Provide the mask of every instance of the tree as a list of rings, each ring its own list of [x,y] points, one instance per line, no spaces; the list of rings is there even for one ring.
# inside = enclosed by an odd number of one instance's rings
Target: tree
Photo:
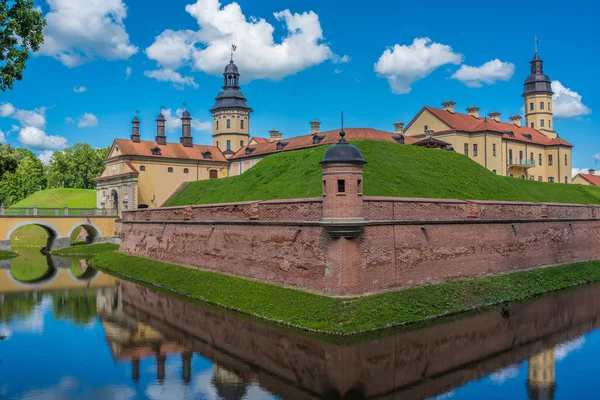
[[[54,153],[47,169],[48,175],[48,186],[52,188],[59,188],[63,187],[68,188],[92,189],[96,187],[93,179],[99,176],[103,168],[103,160],[107,153],[107,148],[94,149],[86,143],[77,143],[71,147]]]
[[[19,158],[17,168],[12,172],[5,173],[0,181],[0,198],[4,205],[9,206],[25,198],[39,190],[44,189],[46,185],[46,179],[42,162],[38,159],[35,156],[31,151],[23,149],[18,149],[17,153]]]
[[[30,56],[30,51],[34,52],[39,50],[40,46],[43,42],[43,29],[46,23],[41,13],[35,10],[33,0],[0,0],[0,90],[5,91],[12,88],[15,80],[22,80],[23,71],[26,67],[26,63]]]
[[[13,172],[16,170],[18,163],[18,154],[12,146],[8,145],[4,145],[0,144],[0,179],[1,181],[5,173],[9,172]]]

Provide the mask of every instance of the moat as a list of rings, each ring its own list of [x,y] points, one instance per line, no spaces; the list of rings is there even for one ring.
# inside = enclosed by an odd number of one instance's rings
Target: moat
[[[510,310],[493,309],[420,327],[349,339],[307,335],[181,300],[95,271],[83,259],[43,256],[34,249],[17,249],[21,257],[0,263],[0,399],[316,399],[320,398],[341,399],[550,399],[595,398],[600,387],[594,366],[600,354],[600,284],[590,285],[510,306]]]

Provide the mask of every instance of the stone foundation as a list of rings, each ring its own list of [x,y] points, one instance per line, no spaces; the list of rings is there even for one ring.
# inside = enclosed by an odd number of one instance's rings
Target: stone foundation
[[[353,239],[351,235],[339,238],[328,232],[329,223],[321,221],[323,214],[321,199],[308,199],[236,203],[188,207],[176,207],[124,212],[121,236],[121,252],[334,296],[353,296],[387,291],[446,280],[502,274],[519,270],[589,260],[600,259],[600,206],[506,202],[364,197],[363,209],[364,221],[355,223],[362,231]]]

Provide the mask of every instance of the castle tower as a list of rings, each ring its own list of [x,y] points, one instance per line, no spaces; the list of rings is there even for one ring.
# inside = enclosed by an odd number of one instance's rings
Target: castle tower
[[[134,142],[140,142],[141,138],[139,130],[140,122],[139,117],[135,116],[132,121],[132,129],[131,140]]]
[[[554,399],[555,385],[555,356],[554,349],[552,348],[535,355],[529,358],[528,363],[528,374],[527,387],[528,395],[530,400],[550,400]]]
[[[191,134],[191,123],[192,119],[191,115],[189,111],[185,110],[182,115],[181,119],[182,123],[182,135],[180,139],[180,143],[185,147],[193,147],[193,138]]]
[[[157,125],[157,134],[155,138],[157,144],[160,145],[166,145],[166,138],[165,131],[166,119],[162,113],[161,111],[157,117],[156,121]]]
[[[231,58],[230,63],[226,66],[223,73],[224,81],[223,90],[217,95],[215,104],[210,110],[213,116],[213,145],[217,146],[223,153],[227,157],[231,156],[242,147],[247,145],[249,141],[249,136],[250,114],[253,110],[246,104],[246,99],[241,90],[239,83],[240,74],[236,65]]]
[[[536,49],[534,57],[531,62],[531,73],[525,80],[523,97],[526,122],[526,126],[536,129],[545,135],[554,139],[557,135],[553,128],[552,96],[553,94],[549,77],[543,73],[543,62],[539,56],[536,43]]]
[[[327,223],[325,229],[331,237],[337,238],[341,237],[350,238],[355,237],[362,232],[363,212],[363,167],[366,162],[358,148],[348,143],[345,139],[345,131],[341,129],[339,142],[327,150],[321,163],[322,168],[323,210],[322,222]]]

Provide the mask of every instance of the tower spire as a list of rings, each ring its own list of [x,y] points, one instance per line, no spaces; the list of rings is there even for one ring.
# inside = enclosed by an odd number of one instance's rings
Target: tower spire
[[[534,46],[535,50],[535,54],[538,54],[538,46],[540,42],[541,41],[537,38],[537,34],[535,35],[534,36],[535,40],[535,44]]]
[[[235,62],[233,60],[233,55],[237,48],[238,47],[234,44],[231,45],[231,50],[230,54],[231,56],[230,63],[231,63]]]

